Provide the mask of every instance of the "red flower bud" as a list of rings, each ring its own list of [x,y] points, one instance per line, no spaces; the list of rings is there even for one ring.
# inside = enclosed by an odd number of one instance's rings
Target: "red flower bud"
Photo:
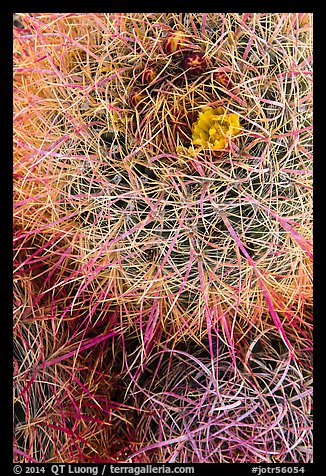
[[[157,73],[155,69],[151,67],[149,67],[144,70],[141,77],[141,82],[145,85],[150,83],[154,80],[157,75]]]
[[[188,71],[186,72],[190,75],[197,75],[203,72],[206,68],[207,64],[205,59],[204,58],[202,53],[192,53],[184,59],[183,64],[183,68]]]
[[[181,31],[174,31],[169,34],[165,39],[163,44],[163,48],[165,53],[169,54],[181,51],[185,51],[193,48],[193,44],[189,36],[185,32]]]

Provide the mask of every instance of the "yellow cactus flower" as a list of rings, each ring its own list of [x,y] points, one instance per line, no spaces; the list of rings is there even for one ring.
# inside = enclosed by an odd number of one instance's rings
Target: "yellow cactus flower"
[[[225,110],[221,107],[215,109],[209,107],[200,113],[198,119],[193,126],[192,136],[193,138],[192,143],[195,145],[205,149],[220,150],[226,147],[230,138],[237,135],[241,130],[239,117],[236,113],[225,114]]]

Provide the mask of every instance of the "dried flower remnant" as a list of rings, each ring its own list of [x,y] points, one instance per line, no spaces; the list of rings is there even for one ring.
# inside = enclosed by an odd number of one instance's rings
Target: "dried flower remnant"
[[[225,87],[228,87],[232,85],[232,82],[231,75],[224,72],[225,71],[220,71],[215,73],[214,72],[213,78],[220,84]]]
[[[131,105],[135,107],[139,105],[145,98],[146,96],[144,92],[139,89],[136,89],[132,91],[130,95],[130,101]]]
[[[221,106],[216,109],[209,107],[200,113],[198,119],[193,126],[192,143],[197,146],[206,149],[218,150],[225,149],[230,139],[238,134],[241,130],[239,116],[233,113],[229,114],[225,114],[225,111]]]

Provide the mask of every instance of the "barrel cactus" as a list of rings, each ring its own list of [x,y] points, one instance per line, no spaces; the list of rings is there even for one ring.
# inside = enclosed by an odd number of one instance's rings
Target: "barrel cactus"
[[[43,319],[17,306],[17,327],[25,325],[25,319],[43,327],[47,339],[60,339],[68,332],[77,355],[85,340],[109,334],[107,344],[120,359],[124,377],[134,382],[140,370],[157,351],[179,348],[200,352],[208,348],[213,360],[218,357],[219,342],[229,352],[234,372],[240,372],[239,362],[245,354],[249,336],[254,339],[270,327],[280,338],[295,365],[307,369],[312,342],[312,15],[295,13],[186,13],[93,13],[25,13],[14,16],[14,217],[15,279],[21,288],[33,286],[34,292],[28,291],[30,309],[39,308]],[[224,461],[224,453],[217,448],[213,459]],[[306,461],[311,453],[292,453]],[[87,390],[96,395],[96,383]],[[240,461],[245,461],[248,454],[245,449]],[[262,455],[257,449],[255,461]],[[37,455],[43,462],[49,457]],[[287,451],[284,462],[292,456]],[[197,453],[188,460],[195,461]]]
[[[287,463],[310,462],[312,458],[312,400],[311,375],[294,365],[289,350],[275,348],[278,337],[273,329],[267,328],[255,341],[235,370],[229,352],[222,348],[217,359],[212,361],[208,353],[202,350],[191,354],[177,350],[161,352],[152,357],[155,367],[155,382],[150,376],[136,393],[139,403],[139,427],[141,444],[139,449],[131,455],[129,461],[141,455],[149,457],[154,461],[169,463],[249,463]]]

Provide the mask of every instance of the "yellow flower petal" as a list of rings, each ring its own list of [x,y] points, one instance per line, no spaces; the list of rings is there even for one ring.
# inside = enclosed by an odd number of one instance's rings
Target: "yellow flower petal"
[[[200,112],[197,121],[193,124],[192,144],[206,148],[210,148],[214,150],[219,150],[225,148],[226,144],[226,138],[230,138],[238,134],[241,129],[240,123],[238,115],[234,113],[230,114],[225,114],[225,110],[221,107],[214,109],[211,107],[207,107],[204,111]]]

